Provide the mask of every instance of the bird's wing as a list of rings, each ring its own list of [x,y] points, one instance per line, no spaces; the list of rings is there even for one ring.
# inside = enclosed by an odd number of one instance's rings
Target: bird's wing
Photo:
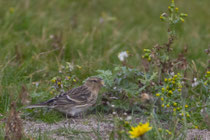
[[[91,95],[91,91],[85,86],[79,86],[81,87],[74,88],[65,93],[62,93],[53,98],[49,100],[48,101],[33,105],[27,107],[27,108],[44,107],[48,107],[53,108],[60,105],[65,105],[70,104],[75,105],[82,104],[86,103],[88,99]]]
[[[75,88],[71,90],[66,93],[68,95],[69,99],[70,99],[75,102],[85,102],[87,101],[90,96],[91,98],[91,94],[92,94],[90,90],[89,91],[88,87],[83,85],[84,86],[81,86],[77,88]]]
[[[85,86],[79,86],[81,87],[71,89],[71,90],[65,93],[59,94],[59,95],[44,103],[45,104],[52,106],[60,105],[73,104],[78,104],[85,103],[91,95],[91,91]]]

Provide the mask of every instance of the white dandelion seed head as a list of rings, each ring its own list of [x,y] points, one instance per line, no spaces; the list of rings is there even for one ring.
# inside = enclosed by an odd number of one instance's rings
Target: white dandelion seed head
[[[122,51],[124,52],[120,52],[118,55],[118,57],[120,61],[124,61],[126,57],[127,59],[128,55],[127,51]]]

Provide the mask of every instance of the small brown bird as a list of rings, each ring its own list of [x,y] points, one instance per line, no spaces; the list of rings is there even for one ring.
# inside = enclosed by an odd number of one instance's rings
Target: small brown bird
[[[42,107],[51,108],[59,111],[66,114],[66,115],[75,116],[82,112],[86,111],[89,108],[95,104],[98,96],[99,91],[102,86],[104,86],[104,83],[102,79],[100,78],[95,77],[91,77],[87,79],[84,85],[80,86],[81,87],[74,88],[65,93],[63,93],[45,102],[33,105],[31,105],[25,108],[35,108]]]

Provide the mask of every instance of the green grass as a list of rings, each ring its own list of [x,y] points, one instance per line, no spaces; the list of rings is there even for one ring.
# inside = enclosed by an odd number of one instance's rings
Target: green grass
[[[0,113],[5,116],[9,110],[9,105],[12,100],[18,101],[18,96],[21,91],[21,86],[26,85],[27,91],[32,98],[32,103],[36,103],[52,97],[49,93],[49,81],[58,74],[60,66],[66,62],[70,62],[81,65],[82,69],[74,73],[80,79],[77,85],[81,84],[81,82],[89,76],[96,74],[96,69],[112,69],[117,65],[122,63],[116,58],[120,51],[128,50],[132,55],[130,63],[137,68],[141,67],[140,61],[143,48],[151,48],[157,43],[161,44],[167,41],[167,34],[166,25],[160,21],[159,17],[162,12],[166,11],[170,1],[162,0],[157,1],[153,0],[147,0],[145,1],[139,0],[69,0],[62,1],[56,0],[6,0],[0,0]],[[203,70],[203,63],[207,63],[207,56],[203,51],[208,48],[210,35],[209,0],[191,1],[193,0],[187,0],[183,1],[177,1],[180,10],[189,15],[183,25],[177,40],[174,44],[174,54],[178,54],[187,44],[188,50],[187,59],[191,62],[193,59],[197,65],[198,70]],[[58,121],[60,117],[57,113],[52,112],[44,117],[37,116],[34,118],[49,122]],[[52,35],[56,36],[60,39],[49,39]],[[40,82],[37,88],[32,82]],[[44,114],[41,110],[37,115]],[[55,117],[48,117],[55,113]]]

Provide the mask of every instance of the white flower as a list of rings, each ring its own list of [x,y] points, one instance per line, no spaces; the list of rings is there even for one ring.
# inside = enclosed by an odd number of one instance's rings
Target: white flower
[[[118,113],[114,112],[111,114],[115,115]]]
[[[194,82],[193,84],[192,82],[192,87],[196,87],[199,83],[200,82]]]
[[[67,66],[67,67],[71,73],[72,70],[73,72],[74,66],[72,63],[68,62],[66,62]]]
[[[132,119],[132,116],[127,116],[126,119],[128,121]]]
[[[127,51],[122,51],[124,52],[120,52],[118,55],[118,57],[120,61],[124,61],[126,57],[127,59],[128,55]]]
[[[173,76],[174,76],[174,72],[171,72],[170,75]]]
[[[112,105],[110,106],[114,108],[115,106],[116,105]]]

